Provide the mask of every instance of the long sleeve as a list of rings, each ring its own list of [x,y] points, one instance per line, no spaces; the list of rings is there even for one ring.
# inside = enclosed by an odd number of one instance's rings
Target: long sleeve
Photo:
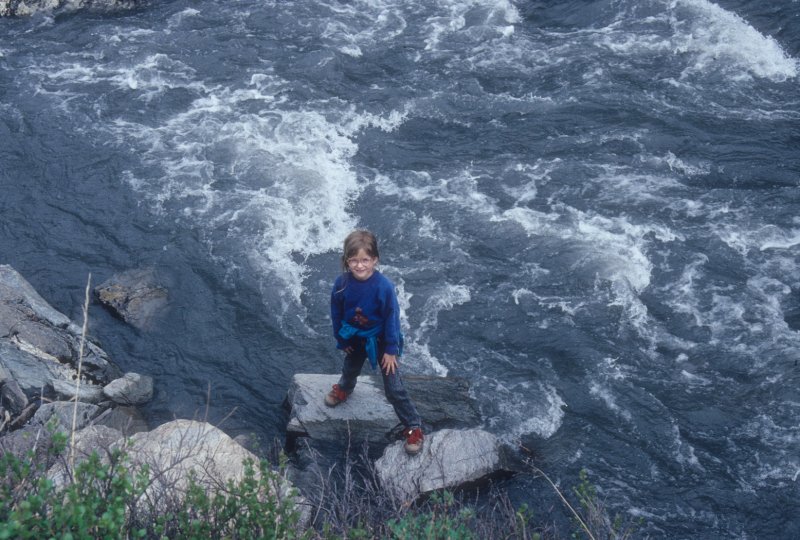
[[[344,349],[348,346],[345,340],[339,336],[339,332],[342,326],[342,322],[344,317],[344,295],[342,289],[342,277],[340,276],[335,282],[331,294],[331,316],[333,333],[336,340],[338,349]]]
[[[382,305],[383,309],[382,318],[384,321],[384,336],[386,347],[385,352],[396,356],[399,352],[400,336],[401,332],[400,321],[400,312],[398,300],[393,285],[389,280],[385,280],[382,290]]]

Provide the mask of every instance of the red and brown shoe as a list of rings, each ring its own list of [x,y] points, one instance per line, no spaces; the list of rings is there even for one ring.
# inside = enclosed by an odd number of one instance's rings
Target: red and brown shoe
[[[407,454],[412,455],[416,455],[422,450],[424,438],[423,431],[418,427],[406,429],[404,433],[406,440],[404,447]]]
[[[331,391],[325,396],[325,404],[330,407],[334,407],[347,400],[349,394],[341,388],[338,384],[334,384]]]

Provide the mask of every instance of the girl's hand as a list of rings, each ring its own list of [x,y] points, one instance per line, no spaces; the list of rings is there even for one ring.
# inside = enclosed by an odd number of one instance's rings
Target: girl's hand
[[[352,346],[348,346],[343,349],[343,350],[347,356],[348,355],[351,354],[354,350]]]
[[[397,367],[397,356],[386,353],[383,357],[381,361],[381,366],[387,374],[392,374],[396,371]]]

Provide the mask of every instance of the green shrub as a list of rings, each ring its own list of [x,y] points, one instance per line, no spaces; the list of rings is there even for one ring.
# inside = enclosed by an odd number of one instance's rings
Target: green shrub
[[[192,477],[184,502],[176,511],[163,514],[156,519],[156,534],[172,538],[202,539],[213,538],[260,539],[285,539],[308,538],[311,534],[299,530],[300,513],[294,506],[295,491],[281,496],[281,475],[274,472],[265,460],[260,460],[257,472],[252,460],[245,460],[244,478],[238,482],[229,481],[226,487],[210,493]]]
[[[0,457],[0,474],[4,478],[0,492],[0,538],[117,538],[126,528],[126,513],[129,503],[140,495],[144,489],[143,478],[136,478],[129,473],[126,454],[119,449],[109,453],[107,461],[102,461],[96,452],[75,467],[67,484],[59,488],[47,474],[46,466],[51,460],[38,461],[31,450],[22,460],[9,452]],[[53,444],[48,447],[48,456],[63,457],[66,438],[60,434],[53,434]],[[141,530],[130,536],[141,536]]]
[[[436,493],[431,496],[432,510],[419,514],[410,513],[399,519],[390,520],[387,525],[392,538],[399,540],[415,540],[419,539],[432,540],[470,540],[477,538],[469,526],[474,517],[474,512],[467,507],[457,508],[452,493],[446,491],[442,493]]]
[[[71,472],[65,485],[59,486],[47,476],[48,465],[53,459],[40,460],[32,450],[22,459],[8,452],[0,458],[0,539],[19,539],[60,538],[65,540],[92,538],[140,538],[144,537],[200,539],[215,538],[254,539],[284,539],[307,538],[309,534],[298,530],[300,516],[293,504],[293,493],[280,497],[280,476],[272,471],[266,461],[261,461],[257,473],[252,461],[246,462],[244,478],[210,493],[192,478],[186,495],[180,503],[161,506],[159,500],[144,509],[142,496],[150,483],[147,466],[131,471],[128,455],[122,448],[108,451],[107,459],[101,459],[96,452],[80,463]],[[47,451],[48,457],[63,457],[66,437],[56,433]]]

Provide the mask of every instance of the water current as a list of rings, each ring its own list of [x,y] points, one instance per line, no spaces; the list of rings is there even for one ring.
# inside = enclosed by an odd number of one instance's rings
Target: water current
[[[266,440],[283,435],[285,417],[280,405],[293,372],[337,372],[340,366],[329,330],[328,299],[343,237],[355,226],[371,228],[381,239],[382,269],[398,286],[407,345],[403,366],[408,373],[462,376],[468,378],[485,427],[506,441],[533,449],[538,465],[568,490],[584,468],[613,512],[642,520],[641,536],[680,538],[800,538],[800,266],[800,85],[800,1],[682,0],[523,1],[519,0],[194,0],[174,0],[122,12],[58,12],[0,22],[0,262],[17,267],[52,304],[78,321],[87,274],[97,282],[128,268],[153,265],[170,284],[170,310],[152,331],[135,331],[93,305],[90,328],[121,367],[155,376],[156,396],[145,411],[151,423],[199,415]],[[528,502],[540,516],[562,508],[543,480],[522,474],[507,484],[517,503]]]

